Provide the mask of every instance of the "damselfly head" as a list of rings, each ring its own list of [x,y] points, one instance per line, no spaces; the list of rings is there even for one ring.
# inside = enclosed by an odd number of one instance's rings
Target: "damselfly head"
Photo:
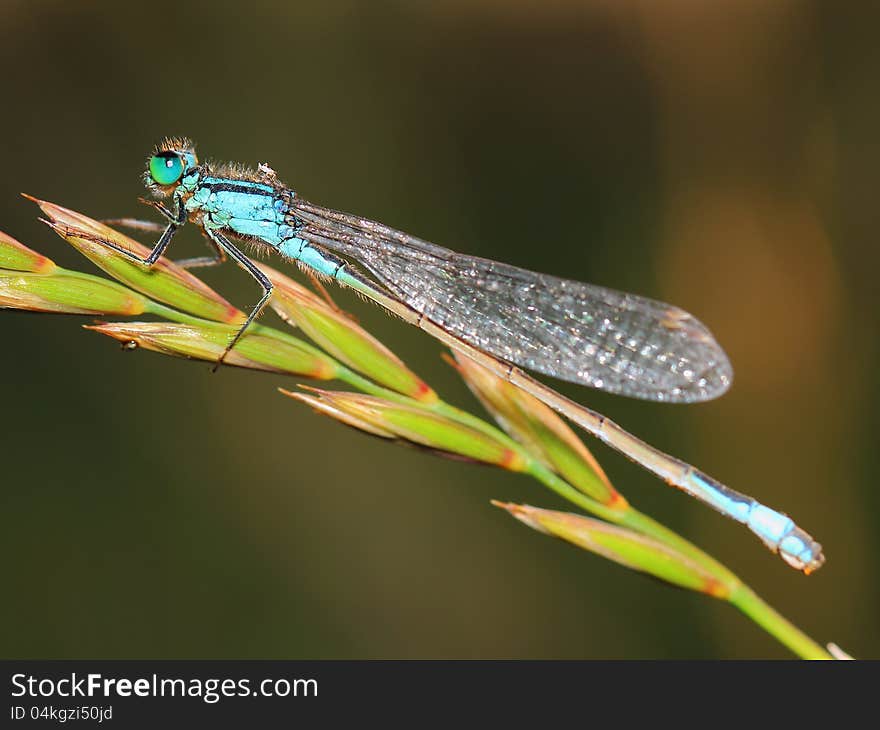
[[[158,197],[165,197],[173,191],[187,171],[197,166],[198,162],[193,143],[185,138],[166,138],[156,145],[148,159],[144,179],[145,184],[150,191]]]

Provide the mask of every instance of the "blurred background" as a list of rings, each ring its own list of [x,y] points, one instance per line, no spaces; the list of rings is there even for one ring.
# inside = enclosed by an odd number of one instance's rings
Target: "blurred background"
[[[878,386],[877,177],[880,161],[878,5],[785,1],[736,3],[472,0],[451,2],[210,3],[33,2],[6,0],[0,6],[0,61],[4,70],[0,228],[73,269],[92,270],[41,224],[22,190],[97,217],[142,216],[140,175],[150,147],[165,134],[194,137],[202,157],[271,164],[285,181],[312,201],[365,215],[458,250],[673,302],[707,322],[735,364],[734,388],[718,402],[682,407],[643,403],[562,384],[560,389],[663,449],[791,514],[825,545],[828,564],[809,579],[787,568],[742,528],[668,488],[615,453],[588,441],[617,487],[634,503],[720,558],[806,633],[863,657],[880,656]],[[667,587],[526,529],[489,504],[491,498],[562,509],[565,504],[526,477],[438,459],[366,438],[276,394],[293,380],[229,369],[212,376],[208,366],[141,352],[123,356],[114,342],[79,329],[86,319],[2,312],[0,521],[2,657],[508,658],[789,657],[788,652],[727,605]],[[450,401],[477,409],[432,340],[343,292],[337,298]],[[231,265],[203,276],[241,308],[257,301],[253,282]],[[186,228],[175,245],[175,257],[202,253],[201,237]]]

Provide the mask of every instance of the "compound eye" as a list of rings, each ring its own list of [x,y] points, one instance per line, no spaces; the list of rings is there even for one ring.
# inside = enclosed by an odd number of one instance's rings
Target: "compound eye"
[[[170,151],[166,151],[155,154],[151,157],[149,165],[149,173],[153,180],[160,186],[166,186],[175,184],[182,176],[184,172],[184,163],[181,157],[178,153]]]

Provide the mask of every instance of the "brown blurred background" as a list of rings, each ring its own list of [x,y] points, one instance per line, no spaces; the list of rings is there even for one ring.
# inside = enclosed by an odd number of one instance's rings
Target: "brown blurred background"
[[[806,579],[766,552],[747,531],[672,490],[603,447],[594,451],[627,498],[717,555],[809,634],[865,657],[880,655],[877,414],[878,228],[880,9],[867,3],[772,2],[700,3],[472,0],[452,2],[209,3],[7,2],[0,4],[3,170],[0,180],[0,227],[66,265],[91,270],[35,220],[37,209],[17,196],[23,190],[97,216],[143,215],[139,177],[150,146],[167,133],[193,136],[203,157],[270,163],[283,179],[314,201],[357,212],[459,250],[672,301],[709,324],[735,364],[735,387],[721,400],[688,408],[648,404],[568,386],[562,389],[657,445],[793,516],[826,545],[828,565]],[[291,381],[140,353],[124,357],[113,343],[78,328],[84,319],[0,312],[3,394],[0,427],[3,657],[788,657],[787,651],[726,605],[671,589],[531,532],[487,504],[493,498],[559,508],[563,503],[528,479],[399,449],[349,431],[275,394]],[[453,402],[477,407],[443,362],[435,342],[342,293],[338,299]],[[232,266],[204,276],[241,307],[256,301],[254,285]],[[201,251],[196,231],[183,232],[176,256]]]

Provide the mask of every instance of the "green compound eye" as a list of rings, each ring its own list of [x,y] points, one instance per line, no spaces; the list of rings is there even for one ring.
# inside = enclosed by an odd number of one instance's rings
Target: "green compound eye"
[[[158,185],[165,186],[174,184],[180,179],[184,171],[184,164],[179,154],[174,152],[166,151],[152,156],[150,160],[149,167],[150,176]]]

